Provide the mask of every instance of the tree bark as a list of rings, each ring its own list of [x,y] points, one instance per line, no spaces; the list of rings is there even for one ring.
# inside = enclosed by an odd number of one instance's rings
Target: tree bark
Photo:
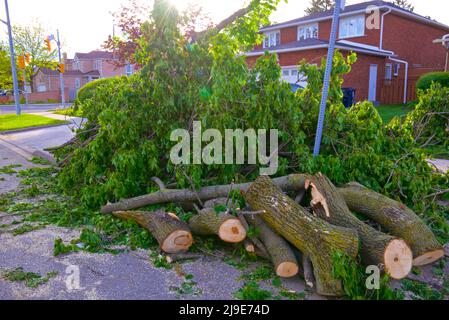
[[[248,216],[246,220],[251,225],[259,231],[258,237],[263,243],[268,252],[275,269],[276,274],[280,277],[289,278],[298,274],[298,263],[295,256],[288,243],[280,236],[270,229],[260,217],[256,216],[252,217]]]
[[[312,205],[314,213],[319,217],[335,225],[354,229],[358,232],[361,243],[361,253],[362,261],[368,265],[375,265],[384,266],[386,273],[395,279],[401,279],[406,277],[412,269],[412,252],[404,240],[395,238],[389,235],[379,232],[358,219],[352,214],[343,198],[338,192],[337,188],[330,182],[328,178],[321,174],[311,176],[306,181],[306,189],[312,188]]]
[[[158,242],[162,250],[167,253],[172,254],[187,252],[190,247],[193,243],[193,238],[187,224],[179,219],[173,214],[167,213],[163,211],[149,212],[142,212],[138,211],[134,212],[121,212],[113,212],[114,216],[122,219],[135,221],[140,225],[150,231],[150,232]]]
[[[338,190],[343,197],[346,203],[351,210],[358,212],[377,222],[390,233],[405,240],[410,246],[414,256],[413,265],[420,266],[433,263],[444,256],[444,249],[430,229],[414,212],[403,204],[373,191],[357,183],[351,183]]]
[[[190,253],[186,252],[188,253],[169,254],[166,255],[166,261],[171,264],[179,261],[188,260],[194,260],[198,259],[202,257],[200,254],[192,253]]]
[[[231,190],[238,190],[245,192],[250,187],[252,183],[246,183],[242,184],[213,186],[201,188],[198,192],[186,189],[178,190],[163,190],[150,194],[140,196],[133,198],[120,201],[116,203],[105,205],[101,210],[102,213],[110,213],[116,211],[132,210],[153,204],[189,202],[195,202],[201,199],[201,201],[205,201],[217,198],[226,198]],[[274,179],[273,182],[282,189],[288,191],[298,191],[304,189],[305,175],[299,174],[294,174]]]
[[[246,237],[246,230],[238,218],[226,213],[217,213],[213,208],[205,208],[191,218],[189,222],[189,225],[193,233],[200,235],[217,235],[224,241],[230,243],[238,243],[243,241]]]
[[[331,296],[339,296],[343,294],[342,284],[340,280],[335,278],[332,273],[333,263],[333,255],[336,250],[344,253],[353,258],[357,257],[358,245],[358,237],[356,232],[350,229],[334,226],[318,218],[311,215],[303,208],[283,193],[281,189],[267,176],[260,176],[243,196],[252,209],[257,210],[265,210],[265,213],[261,215],[262,219],[275,231],[282,236],[296,247],[302,252],[310,256],[314,269],[317,286],[317,292],[322,295]]]

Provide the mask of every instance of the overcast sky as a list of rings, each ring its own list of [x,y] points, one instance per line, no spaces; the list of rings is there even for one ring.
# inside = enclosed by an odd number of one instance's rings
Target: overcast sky
[[[112,33],[113,21],[111,13],[117,11],[121,4],[126,4],[129,0],[9,0],[10,13],[13,24],[27,24],[37,19],[51,31],[59,29],[70,58],[76,52],[88,52],[95,49],[99,49],[104,40]],[[214,21],[219,21],[244,6],[247,1],[243,0],[170,0],[181,9],[193,2],[201,5],[210,15]],[[411,0],[415,8],[415,12],[425,16],[429,16],[449,26],[449,0]],[[308,6],[309,0],[289,0],[288,4],[282,3],[271,19],[276,22],[280,22],[300,17],[304,14],[304,9]],[[3,1],[0,1],[0,18],[4,19],[5,15]],[[347,0],[348,4],[358,3],[363,0]],[[6,31],[1,30],[0,34],[3,39]]]

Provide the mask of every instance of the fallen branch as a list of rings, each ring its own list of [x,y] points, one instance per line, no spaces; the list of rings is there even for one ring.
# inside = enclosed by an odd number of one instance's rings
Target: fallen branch
[[[120,201],[112,204],[110,203],[101,208],[101,213],[110,213],[116,211],[125,211],[139,208],[153,204],[174,203],[191,202],[195,202],[199,199],[205,201],[217,198],[225,198],[229,194],[230,190],[239,190],[242,192],[246,192],[252,183],[243,183],[245,184],[226,185],[212,186],[202,188],[196,192],[188,189],[176,190],[161,190],[154,193]],[[282,189],[288,191],[298,191],[304,188],[305,175],[297,174],[293,174],[284,177],[273,179],[273,182]]]

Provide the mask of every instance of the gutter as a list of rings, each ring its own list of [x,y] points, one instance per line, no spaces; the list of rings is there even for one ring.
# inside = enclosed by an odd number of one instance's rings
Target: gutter
[[[392,9],[390,7],[386,12],[382,14],[381,19],[381,23],[380,38],[379,49],[382,50],[383,48],[383,43],[384,25],[384,20],[385,16],[391,13],[392,11]]]
[[[397,9],[389,6],[384,5],[379,7],[380,10],[385,9],[390,10],[400,15],[407,16],[411,18],[422,22],[431,25],[439,27],[446,30],[449,30],[449,26],[439,22],[431,20],[422,16],[402,10]],[[306,19],[302,21],[290,22],[280,23],[272,26],[268,26],[260,29],[261,32],[269,31],[287,27],[298,26],[322,21],[331,20],[332,16],[331,15],[327,16],[313,19]],[[342,13],[339,17],[343,17],[355,15],[367,12],[366,8],[359,10],[351,11],[346,13]]]
[[[407,102],[407,93],[408,79],[409,63],[406,61],[393,58],[389,57],[388,59],[389,59],[395,62],[404,64],[405,66],[405,72],[404,89],[404,94],[403,103],[406,104]]]

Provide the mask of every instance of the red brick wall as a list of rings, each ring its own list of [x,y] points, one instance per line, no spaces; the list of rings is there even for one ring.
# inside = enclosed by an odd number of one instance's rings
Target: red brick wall
[[[281,29],[281,44],[284,44],[297,41],[297,30],[298,30],[297,26],[293,26],[295,27],[290,27]]]
[[[440,38],[449,32],[449,31],[441,29],[393,14],[389,14],[385,18],[384,40],[383,45],[383,49],[394,51],[399,59],[409,61],[411,69],[420,68],[429,68],[435,70],[443,70],[445,62],[446,52],[444,48],[441,44],[432,44],[433,40]]]
[[[60,102],[61,100],[61,96],[60,91],[48,91],[46,92],[41,92],[29,93],[28,96],[29,103],[47,103],[51,102],[52,103],[55,101]],[[7,96],[5,97],[0,97],[0,104],[5,104],[10,102],[14,102],[14,96]],[[69,101],[69,93],[67,88],[66,87],[65,94],[65,98],[66,102]],[[20,99],[25,99],[24,95],[20,95]]]

